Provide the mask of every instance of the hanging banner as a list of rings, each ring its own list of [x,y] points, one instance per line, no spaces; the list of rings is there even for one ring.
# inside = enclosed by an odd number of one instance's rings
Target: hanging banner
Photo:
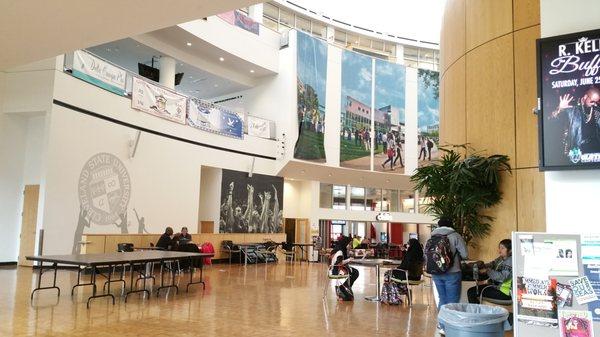
[[[340,157],[340,166],[349,168],[367,170],[371,170],[371,152],[373,131],[371,125],[373,115],[372,110],[373,61],[371,57],[344,49],[342,53],[341,98]]]
[[[247,131],[248,135],[253,136],[269,139],[273,138],[272,137],[271,128],[271,121],[251,116],[247,116]]]
[[[391,172],[400,174],[404,174],[405,157],[404,153],[405,147],[405,102],[406,80],[406,70],[405,66],[378,59],[375,62],[375,76],[374,91],[375,95],[374,126],[374,170],[379,171]]]
[[[215,105],[209,102],[194,98],[190,98],[189,103],[187,120],[189,125],[196,128],[215,133],[225,136],[243,139],[243,119],[239,114],[224,107]]]
[[[85,81],[112,92],[121,95],[126,95],[126,71],[96,57],[82,50],[75,50],[72,69],[72,75]]]
[[[187,98],[173,91],[154,85],[134,76],[133,80],[132,99],[132,108],[166,119],[185,125],[187,105]]]
[[[417,142],[418,146],[418,165],[423,166],[438,158],[439,152],[438,148],[439,144],[439,73],[432,70],[418,69],[418,99],[417,103],[418,107],[418,138]]]
[[[299,134],[294,151],[294,158],[319,162],[325,162],[326,157],[324,146],[326,92],[327,54],[327,44],[323,41],[297,31],[297,113]]]
[[[248,16],[241,12],[235,10],[216,15],[230,24],[238,27],[255,34],[259,36],[259,31],[260,27],[259,23],[255,21]]]

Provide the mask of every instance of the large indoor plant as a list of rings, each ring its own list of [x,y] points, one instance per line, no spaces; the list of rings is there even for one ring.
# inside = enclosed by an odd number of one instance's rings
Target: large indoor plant
[[[467,145],[452,145],[440,149],[442,154],[440,159],[429,165],[418,168],[411,179],[415,183],[415,187],[419,192],[421,197],[426,197],[425,212],[431,214],[437,219],[444,217],[452,219],[456,230],[463,236],[468,244],[476,247],[475,239],[483,238],[489,234],[493,217],[485,214],[485,210],[499,203],[503,197],[500,189],[501,171],[511,172],[508,156],[498,154],[487,156],[475,151]]]

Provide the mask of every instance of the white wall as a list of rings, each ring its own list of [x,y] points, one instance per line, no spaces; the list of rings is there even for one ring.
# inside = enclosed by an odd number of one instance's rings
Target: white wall
[[[24,169],[23,176],[23,185],[39,185],[41,181],[42,171],[42,156],[45,144],[45,125],[46,119],[45,115],[28,118],[27,123],[27,129],[25,151]]]
[[[559,233],[579,233],[600,232],[597,227],[598,223],[593,214],[600,204],[600,170],[588,170],[584,171],[575,171],[545,172],[546,211],[546,227],[548,232]],[[547,37],[600,28],[600,22],[597,14],[600,9],[600,2],[593,0],[572,0],[567,3],[560,0],[543,0],[541,4],[541,37]]]

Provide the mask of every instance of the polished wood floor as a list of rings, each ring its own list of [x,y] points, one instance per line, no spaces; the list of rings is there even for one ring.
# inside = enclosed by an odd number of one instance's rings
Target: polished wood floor
[[[32,303],[29,297],[37,278],[31,268],[23,267],[0,268],[0,336],[261,336],[366,336],[383,335],[406,336],[435,336],[436,312],[433,306],[427,306],[427,296],[422,296],[420,290],[415,291],[415,305],[394,307],[366,301],[364,297],[376,293],[374,269],[360,268],[360,276],[354,286],[355,302],[337,302],[331,288],[327,300],[322,301],[326,265],[315,263],[280,264],[246,266],[219,264],[205,268],[206,290],[195,284],[187,295],[184,286],[177,296],[173,292],[157,297],[153,294],[148,300],[136,295],[130,297],[126,304],[119,296],[115,305],[105,298],[93,300],[90,310],[86,309],[86,301],[91,291],[90,287],[80,288],[74,297],[70,297],[71,286],[76,283],[77,272],[61,270],[58,276],[62,294],[57,300],[55,289],[37,292]],[[51,282],[51,272],[43,277]],[[119,286],[112,293],[120,294]],[[187,283],[187,275],[180,283]]]

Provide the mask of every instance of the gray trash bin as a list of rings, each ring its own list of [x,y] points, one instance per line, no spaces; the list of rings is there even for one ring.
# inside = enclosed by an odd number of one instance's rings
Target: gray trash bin
[[[509,331],[510,327],[507,320],[509,314],[507,310],[501,307],[473,304],[459,303],[445,304],[441,308],[438,317],[444,328],[446,337],[503,337],[505,329]]]

